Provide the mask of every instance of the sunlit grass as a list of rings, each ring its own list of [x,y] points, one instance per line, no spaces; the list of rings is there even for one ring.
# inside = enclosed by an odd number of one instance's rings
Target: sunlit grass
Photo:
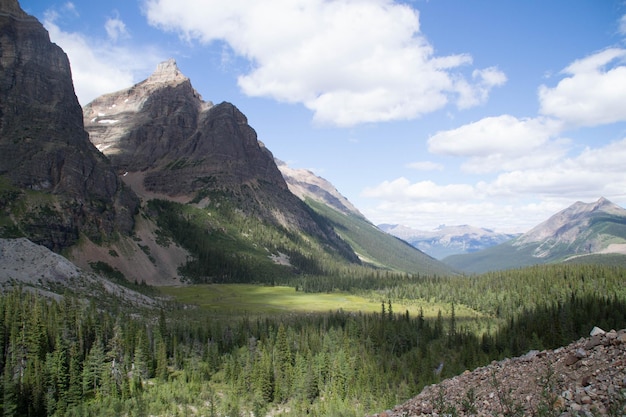
[[[241,284],[210,284],[206,285],[194,285],[179,287],[164,287],[160,289],[164,294],[172,297],[177,301],[184,304],[194,305],[204,310],[215,314],[233,317],[245,315],[267,315],[297,313],[324,313],[341,309],[348,312],[361,312],[366,313],[381,312],[383,300],[375,301],[375,295],[362,296],[343,292],[323,293],[308,293],[297,291],[293,287],[277,286],[265,286]],[[440,310],[444,317],[449,316],[451,309],[451,304],[431,302],[424,300],[411,300],[406,303],[392,303],[393,312],[397,314],[405,314],[407,310],[412,317],[418,315],[421,308],[426,318],[436,318]],[[480,314],[464,306],[455,306],[455,314],[458,319],[479,318]],[[386,299],[384,308],[388,308]]]

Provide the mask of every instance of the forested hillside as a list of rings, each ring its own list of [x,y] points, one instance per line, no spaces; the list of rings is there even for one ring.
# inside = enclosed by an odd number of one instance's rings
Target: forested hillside
[[[618,267],[562,266],[545,268],[539,267],[498,274],[464,278],[419,279],[396,285],[390,282],[387,291],[369,291],[370,296],[381,299],[381,312],[373,314],[347,313],[339,311],[316,315],[263,315],[221,320],[200,309],[181,308],[175,304],[163,310],[145,310],[137,316],[126,309],[102,311],[67,294],[58,302],[18,290],[0,297],[0,356],[2,415],[58,416],[181,415],[265,415],[268,411],[285,416],[326,415],[358,416],[390,407],[417,394],[426,385],[505,356],[518,355],[526,351],[561,346],[587,333],[595,325],[608,329],[626,327],[626,299],[624,282],[626,270]],[[449,308],[434,317],[394,310],[394,303],[401,299],[417,302],[450,301]],[[455,316],[456,306],[469,305],[484,314],[477,322]]]

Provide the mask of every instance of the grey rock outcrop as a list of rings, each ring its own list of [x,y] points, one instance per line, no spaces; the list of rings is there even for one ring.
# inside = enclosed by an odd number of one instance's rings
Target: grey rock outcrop
[[[18,229],[32,240],[54,250],[61,250],[77,242],[80,232],[97,241],[117,231],[130,232],[137,203],[136,197],[125,188],[107,161],[89,141],[82,120],[82,111],[74,92],[69,61],[63,50],[50,41],[48,33],[37,19],[28,15],[21,9],[17,0],[0,0],[0,176],[13,187],[23,192],[29,190],[54,196],[44,205],[38,203],[37,207],[27,204],[27,211],[34,210],[35,214],[22,213],[21,219],[7,205],[10,201],[5,200],[1,208],[16,221]]]
[[[626,414],[626,329],[618,331],[614,330],[579,340],[559,349],[540,351],[532,351],[522,357],[495,362],[489,365],[427,387],[417,396],[392,410],[381,412],[375,417],[426,416],[455,415],[470,416],[518,415],[522,416],[553,415],[568,417],[587,415],[611,415],[622,416]]]

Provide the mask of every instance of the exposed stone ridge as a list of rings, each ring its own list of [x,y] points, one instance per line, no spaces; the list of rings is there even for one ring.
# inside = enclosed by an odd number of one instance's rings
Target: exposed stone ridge
[[[67,259],[43,246],[36,244],[25,238],[11,239],[0,239],[0,286],[0,293],[15,287],[34,290],[38,293],[46,296],[56,298],[61,296],[65,289],[70,289],[72,293],[87,299],[96,299],[96,302],[106,302],[110,299],[127,303],[136,306],[151,306],[156,305],[156,300],[114,283],[101,276],[81,269]]]
[[[341,240],[330,225],[313,217],[309,208],[290,191],[269,150],[262,143],[244,114],[231,103],[225,102],[215,105],[203,101],[188,79],[181,74],[173,59],[160,64],[151,77],[125,90],[97,98],[83,109],[83,119],[91,140],[109,159],[123,177],[139,193],[157,195],[185,203],[199,198],[201,205],[210,203],[208,196],[216,192],[237,200],[237,209],[288,229],[305,231],[332,245],[351,261],[358,262],[357,257],[347,243]]]
[[[595,202],[589,203],[577,202],[552,216],[547,220],[543,222],[524,234],[516,241],[515,245],[519,246],[530,243],[537,242],[556,237],[567,243],[573,242],[578,236],[581,229],[586,229],[592,217],[597,214],[602,213],[626,218],[626,209],[619,206],[602,197]]]
[[[284,162],[275,158],[275,162],[282,174],[291,192],[303,200],[310,198],[328,205],[345,214],[352,214],[360,217],[365,218],[354,205],[337,190],[331,183],[308,170],[304,169],[295,169],[290,167]]]
[[[157,69],[150,75],[146,81],[146,83],[154,84],[169,83],[174,83],[183,82],[189,79],[179,70],[179,69],[174,59],[170,59],[158,64]]]
[[[22,10],[17,0],[0,0],[0,15],[9,16],[14,18],[18,20],[23,20],[36,21],[36,18],[29,15]]]
[[[113,164],[120,172],[145,170],[151,167],[161,158],[178,146],[174,139],[189,136],[196,130],[200,114],[213,108],[213,103],[203,101],[199,93],[193,88],[189,79],[179,70],[175,60],[171,59],[159,64],[153,74],[143,81],[126,89],[100,96],[88,104],[83,109],[83,120],[91,141],[98,149],[110,158]]]
[[[588,338],[583,338],[567,346],[554,350],[532,351],[521,357],[494,362],[489,365],[427,387],[416,397],[393,409],[374,415],[378,417],[404,417],[454,415],[464,416],[529,415],[551,415],[563,417],[609,415],[626,416],[626,330],[605,332],[595,327]],[[470,402],[471,391],[474,397]]]

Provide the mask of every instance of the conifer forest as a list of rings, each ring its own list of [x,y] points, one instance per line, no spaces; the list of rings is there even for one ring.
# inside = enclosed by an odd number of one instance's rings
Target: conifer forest
[[[608,329],[626,327],[626,268],[583,264],[535,267],[476,276],[380,278],[375,289],[365,277],[339,280],[338,285],[380,300],[380,312],[356,313],[339,310],[320,314],[259,314],[228,318],[167,301],[159,307],[103,308],[67,293],[63,298],[53,299],[19,288],[0,296],[0,396],[3,416],[268,416],[360,416],[391,407],[417,394],[425,386],[505,357],[523,354],[529,350],[555,348],[588,334],[593,325]],[[449,307],[434,316],[397,311],[394,305],[409,300],[445,303]],[[462,305],[481,313],[476,319],[458,317],[454,313]],[[321,278],[310,280],[307,291],[326,291],[328,282]],[[304,291],[304,282],[292,282],[294,290]]]

